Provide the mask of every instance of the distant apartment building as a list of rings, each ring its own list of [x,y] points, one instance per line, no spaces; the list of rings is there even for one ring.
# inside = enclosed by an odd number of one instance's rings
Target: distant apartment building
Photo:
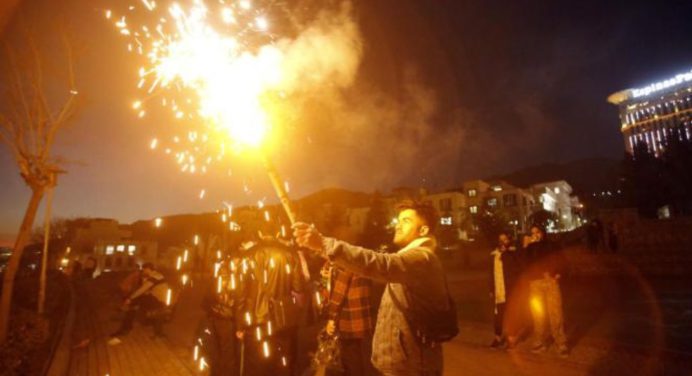
[[[531,191],[516,187],[504,181],[494,181],[488,182],[481,180],[466,181],[462,184],[463,190],[467,197],[468,203],[468,212],[471,216],[476,217],[485,213],[502,212],[508,221],[508,225],[512,226],[517,232],[523,232],[527,230],[529,217],[532,213],[535,206],[535,199]]]
[[[146,262],[151,262],[158,265],[158,248],[156,242],[144,241],[123,240],[121,241],[98,241],[94,247],[92,255],[97,261],[97,268],[102,271],[107,272],[114,271],[131,270],[137,268]]]
[[[692,140],[692,70],[667,79],[638,88],[624,90],[613,94],[608,97],[608,101],[619,107],[620,128],[624,138],[625,148],[631,154],[635,144],[644,143],[653,154],[659,155],[671,137],[676,137],[680,139]]]
[[[546,211],[552,213],[556,216],[556,222],[553,226],[554,229],[567,230],[572,230],[580,224],[579,220],[575,213],[574,209],[579,207],[579,201],[577,197],[572,195],[573,188],[565,180],[556,181],[536,184],[531,187],[533,194],[537,198],[541,208]]]

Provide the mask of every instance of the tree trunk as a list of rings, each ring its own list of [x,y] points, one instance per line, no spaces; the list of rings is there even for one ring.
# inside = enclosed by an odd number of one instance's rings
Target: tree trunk
[[[32,195],[28,205],[18,234],[15,243],[13,251],[11,255],[3,278],[2,293],[0,304],[0,345],[5,343],[7,337],[9,324],[10,312],[15,276],[19,268],[22,254],[25,246],[29,238],[32,226],[41,200],[44,193],[44,187],[32,188]]]
[[[54,187],[48,188],[46,205],[45,209],[44,230],[44,239],[39,286],[38,301],[38,314],[43,315],[45,308],[45,303],[46,281],[48,265],[48,255],[51,221],[51,210]]]

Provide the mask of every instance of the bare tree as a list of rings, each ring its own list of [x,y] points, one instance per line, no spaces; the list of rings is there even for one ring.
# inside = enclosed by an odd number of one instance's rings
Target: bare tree
[[[52,155],[52,149],[57,133],[75,118],[78,101],[77,91],[75,87],[73,64],[73,50],[65,32],[60,33],[66,61],[64,68],[66,72],[65,82],[57,85],[54,79],[47,80],[44,75],[49,59],[42,54],[47,50],[37,47],[37,40],[26,30],[20,43],[5,42],[5,56],[2,60],[6,62],[5,74],[6,90],[2,103],[4,107],[0,116],[0,141],[7,145],[17,164],[21,176],[31,191],[31,196],[20,227],[8,265],[3,278],[2,295],[0,302],[0,344],[4,343],[7,337],[14,282],[24,248],[31,235],[31,231],[38,207],[46,191],[56,186],[58,174],[63,173],[60,160]]]

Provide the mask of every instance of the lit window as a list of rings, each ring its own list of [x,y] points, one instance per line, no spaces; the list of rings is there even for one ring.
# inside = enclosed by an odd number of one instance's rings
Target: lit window
[[[128,252],[130,255],[134,254],[136,250],[136,246],[134,245],[129,245],[128,248]]]
[[[105,250],[106,255],[112,255],[114,252],[114,246],[110,245],[109,245],[107,246],[106,247],[106,252]]]
[[[474,206],[476,205],[469,207],[470,212],[475,214],[476,213],[478,212],[478,206]]]
[[[502,191],[502,187],[500,185],[496,185],[492,187],[491,190],[496,192],[501,191]]]
[[[493,207],[497,206],[497,198],[491,198],[487,200],[487,205],[491,207]]]
[[[468,196],[470,197],[474,197],[478,194],[477,193],[476,189],[472,189],[468,190]]]
[[[440,220],[441,225],[452,225],[452,217],[441,217]]]
[[[125,245],[119,245],[116,247],[116,251],[119,252],[124,252],[125,250]]]
[[[560,193],[560,189],[559,187],[555,187],[554,190],[555,194],[559,194]]]

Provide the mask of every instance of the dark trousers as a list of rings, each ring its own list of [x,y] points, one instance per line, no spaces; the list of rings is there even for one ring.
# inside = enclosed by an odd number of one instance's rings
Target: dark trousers
[[[212,360],[209,373],[213,376],[235,376],[239,374],[238,354],[235,323],[232,319],[222,318],[213,318],[210,320],[214,337],[214,344],[211,356]]]
[[[243,376],[289,376],[294,374],[293,371],[295,358],[294,354],[296,330],[286,330],[275,334],[271,337],[265,338],[261,341],[257,341],[254,331],[249,331],[245,333],[243,344],[244,365],[243,368],[244,372]],[[265,356],[263,345],[264,340],[268,342],[269,355]]]
[[[344,375],[349,376],[364,376],[377,375],[371,362],[372,342],[372,337],[365,337],[367,338],[339,339],[342,363],[345,372]]]
[[[496,336],[501,337],[505,334],[504,327],[504,321],[506,309],[506,303],[496,303],[494,307],[494,332]]]
[[[138,311],[142,311],[145,315],[149,312],[153,312],[163,309],[164,305],[152,295],[147,294],[138,297],[132,300],[119,329],[116,333],[116,335],[125,335],[131,330]],[[155,335],[162,336],[163,334],[163,319],[159,315],[155,315],[147,319],[152,325]]]

